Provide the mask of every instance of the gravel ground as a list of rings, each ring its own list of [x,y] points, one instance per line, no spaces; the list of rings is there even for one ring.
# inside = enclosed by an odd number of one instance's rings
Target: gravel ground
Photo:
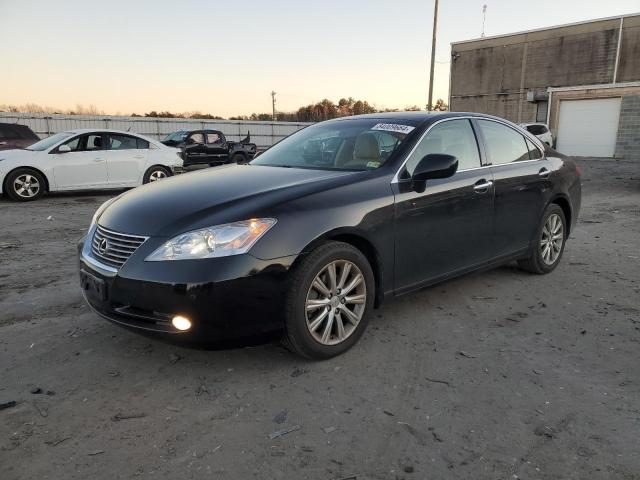
[[[0,479],[208,478],[237,479],[427,479],[640,479],[640,269],[640,163],[630,161],[580,160],[584,172],[583,211],[558,270],[547,276],[532,276],[509,266],[455,280],[388,303],[376,312],[361,342],[347,354],[327,362],[305,362],[274,344],[226,351],[191,350],[149,340],[100,320],[81,301],[76,270],[75,244],[106,195],[55,195],[27,205],[0,200],[0,403],[15,401],[17,405],[0,410]]]

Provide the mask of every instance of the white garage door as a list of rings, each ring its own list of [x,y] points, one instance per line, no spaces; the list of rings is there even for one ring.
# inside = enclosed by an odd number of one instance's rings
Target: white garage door
[[[606,99],[572,100],[565,100],[560,102],[558,131],[557,136],[557,150],[565,155],[604,157],[614,157],[620,112],[621,98],[608,98]]]

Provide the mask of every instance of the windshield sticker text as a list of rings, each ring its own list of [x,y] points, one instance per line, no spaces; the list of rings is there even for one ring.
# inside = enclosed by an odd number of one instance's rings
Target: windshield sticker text
[[[372,130],[376,130],[394,132],[407,134],[411,132],[415,127],[405,125],[397,124],[384,123],[380,123],[371,128]]]

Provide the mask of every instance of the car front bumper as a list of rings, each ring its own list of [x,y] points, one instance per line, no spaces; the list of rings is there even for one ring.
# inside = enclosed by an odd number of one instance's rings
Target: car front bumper
[[[287,271],[296,257],[264,261],[247,254],[213,259],[157,262],[144,262],[150,247],[134,253],[121,268],[117,270],[102,264],[92,256],[87,238],[92,238],[93,229],[78,244],[79,267],[84,298],[94,311],[111,322],[142,333],[171,338],[189,343],[214,343],[273,334],[282,330]],[[176,329],[170,322],[176,314],[191,320],[192,326],[187,332]],[[87,277],[97,279],[104,288],[104,295],[97,295],[86,283]]]

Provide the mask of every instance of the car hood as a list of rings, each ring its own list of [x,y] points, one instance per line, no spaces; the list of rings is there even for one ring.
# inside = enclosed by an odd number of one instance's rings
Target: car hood
[[[0,151],[0,169],[5,170],[3,169],[8,168],[9,165],[14,166],[16,163],[19,164],[27,160],[33,159],[37,156],[43,152],[33,151],[22,149],[9,149]]]
[[[346,172],[233,164],[180,175],[139,187],[120,196],[103,212],[98,221],[101,226],[117,232],[159,237],[170,237],[195,229],[257,217],[268,213],[270,207],[343,183],[360,172]]]

